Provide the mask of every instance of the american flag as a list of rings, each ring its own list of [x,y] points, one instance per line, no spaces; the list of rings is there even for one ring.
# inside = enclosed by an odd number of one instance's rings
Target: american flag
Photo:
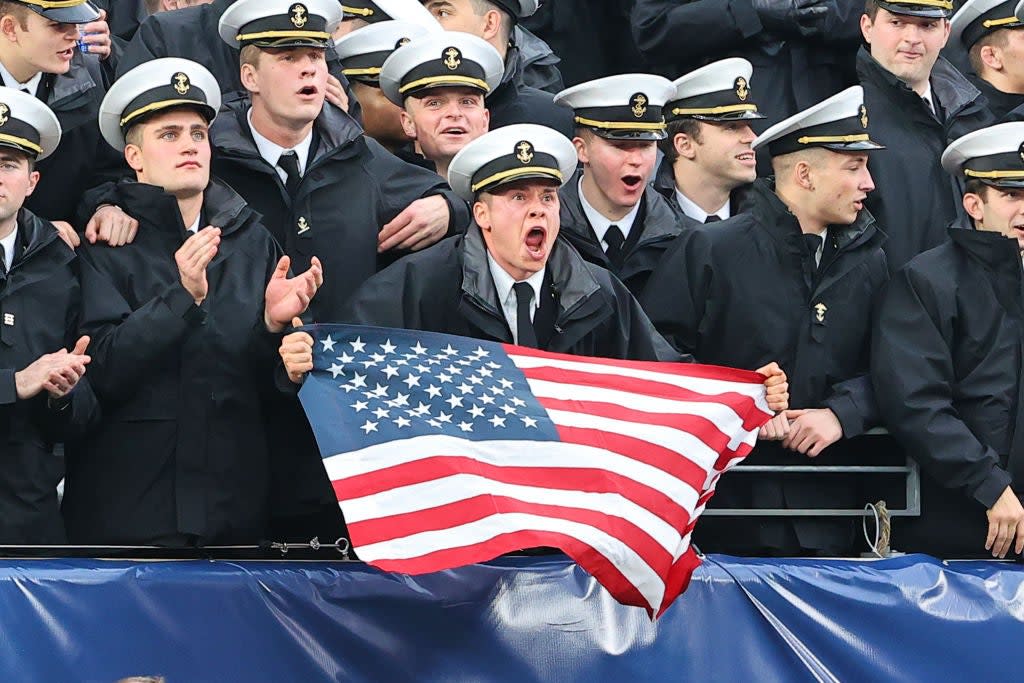
[[[559,547],[595,577],[618,601],[660,614],[683,591],[700,560],[689,544],[692,528],[722,473],[750,453],[758,428],[770,418],[760,374],[702,365],[630,361],[572,356],[436,333],[345,325],[318,325],[305,328],[315,338],[314,365],[299,394],[312,425],[359,558],[381,569],[409,574],[427,573],[487,560],[507,552],[533,547]]]

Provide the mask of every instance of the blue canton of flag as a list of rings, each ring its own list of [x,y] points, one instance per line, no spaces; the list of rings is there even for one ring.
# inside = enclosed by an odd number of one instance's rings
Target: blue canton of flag
[[[312,330],[315,338],[314,368],[327,371],[322,380],[311,375],[307,381],[332,381],[337,387],[330,405],[318,402],[311,407],[310,420],[326,419],[338,425],[328,436],[318,435],[323,453],[354,451],[374,444],[426,435],[443,434],[473,440],[558,440],[555,426],[530,391],[523,373],[513,364],[499,344],[435,333],[356,326],[317,326]],[[317,329],[330,330],[326,334],[317,333]]]

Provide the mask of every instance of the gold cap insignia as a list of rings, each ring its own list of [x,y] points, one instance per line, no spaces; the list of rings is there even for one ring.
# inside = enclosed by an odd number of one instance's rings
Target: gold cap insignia
[[[442,61],[449,70],[455,70],[461,65],[462,52],[457,47],[447,47],[442,54]]]
[[[10,117],[10,110],[9,106],[3,103],[0,103],[0,127],[6,124]]]
[[[293,25],[297,28],[302,28],[308,21],[308,11],[304,4],[296,3],[289,8],[290,20]]]
[[[1022,142],[1018,149],[1018,153],[1023,162],[1024,160],[1024,142]]]
[[[172,76],[171,83],[175,91],[180,95],[184,95],[189,92],[191,85],[189,77],[184,72],[177,72]]]
[[[524,140],[517,143],[515,147],[516,153],[516,157],[521,163],[526,164],[530,163],[534,157],[534,147],[531,142]]]
[[[298,234],[306,233],[311,227],[308,223],[305,217],[299,217],[297,222]]]
[[[635,118],[641,118],[646,114],[648,107],[647,108],[648,99],[646,95],[642,93],[635,93],[630,99],[631,109]]]
[[[395,45],[395,50],[411,42],[411,39],[408,37],[403,37],[398,40]]]
[[[816,320],[819,322],[824,322],[825,318],[825,314],[828,310],[826,305],[820,302],[813,307],[816,313]]]
[[[861,104],[858,111],[860,122],[863,128],[867,129],[869,120],[866,106],[863,104]]]
[[[746,101],[750,94],[750,91],[748,82],[745,77],[740,76],[735,79],[734,83],[734,87],[737,98],[741,101]]]

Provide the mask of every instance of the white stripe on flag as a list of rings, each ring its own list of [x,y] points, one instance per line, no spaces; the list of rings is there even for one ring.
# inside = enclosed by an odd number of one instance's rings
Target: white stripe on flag
[[[665,590],[664,582],[643,559],[624,543],[602,531],[586,524],[524,513],[501,513],[467,524],[442,530],[419,533],[398,539],[359,547],[358,552],[361,559],[368,562],[417,558],[453,548],[459,548],[484,542],[499,535],[520,530],[534,530],[565,534],[586,544],[605,557],[630,581],[654,610],[659,609]]]
[[[615,375],[664,383],[692,391],[708,395],[710,400],[714,395],[734,392],[749,396],[754,400],[757,407],[770,415],[773,414],[762,391],[758,390],[761,385],[737,381],[712,379],[679,375],[634,368],[628,368],[580,361],[511,354],[508,355],[520,369],[542,368],[546,367],[605,375]]]
[[[728,406],[718,403],[695,403],[650,397],[646,395],[620,391],[531,379],[527,380],[534,395],[540,399],[547,398],[559,400],[601,402],[639,411],[670,416],[677,415],[691,415],[704,418],[714,423],[722,435],[737,434],[729,442],[728,448],[734,449],[747,440],[752,432],[744,431],[742,419]]]
[[[717,452],[694,435],[676,428],[624,421],[582,413],[553,410],[548,410],[549,416],[555,424],[572,427],[598,429],[605,432],[622,435],[642,440],[680,454],[706,471],[712,470],[719,456]],[[743,440],[753,443],[756,433]]]
[[[474,474],[455,474],[447,477],[400,487],[364,497],[343,500],[342,507],[346,521],[351,524],[373,519],[427,510],[483,495],[502,496],[533,504],[558,506],[592,511],[625,519],[646,532],[670,555],[675,553],[681,536],[678,530],[647,509],[622,495],[614,493],[593,493],[505,483]],[[693,493],[691,501],[678,503],[689,511],[696,504],[697,496]]]
[[[335,482],[390,467],[441,455],[464,456],[487,464],[504,467],[538,467],[590,468],[607,470],[655,489],[682,505],[694,495],[694,489],[684,482],[661,469],[629,457],[586,445],[553,441],[496,440],[474,441],[443,435],[430,435],[372,445],[356,451],[342,453],[323,459],[330,479]]]

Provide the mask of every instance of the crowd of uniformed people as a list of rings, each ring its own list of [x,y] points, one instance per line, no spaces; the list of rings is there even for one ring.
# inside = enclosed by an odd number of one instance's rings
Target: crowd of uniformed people
[[[709,507],[750,512],[702,518],[694,540],[703,551],[774,555],[849,555],[865,549],[856,517],[759,515],[759,511],[851,509],[902,490],[873,476],[787,474],[786,467],[914,460],[921,469],[921,514],[892,524],[895,547],[947,556],[1020,555],[1024,546],[1024,268],[1024,6],[1010,0],[733,0],[393,0],[0,0],[0,545],[153,546],[187,548],[345,537],[344,519],[296,393],[314,356],[310,322],[341,322],[437,331],[587,356],[716,364],[761,372],[774,411],[747,463],[779,466],[776,472],[724,476]]]

